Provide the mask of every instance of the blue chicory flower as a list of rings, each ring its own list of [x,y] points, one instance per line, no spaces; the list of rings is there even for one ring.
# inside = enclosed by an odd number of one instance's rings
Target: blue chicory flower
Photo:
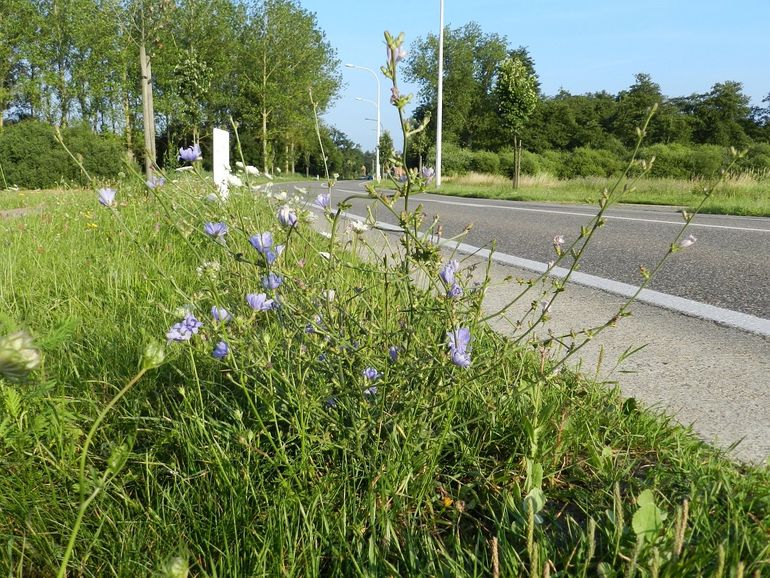
[[[223,341],[221,341],[216,344],[212,353],[213,357],[218,359],[222,359],[228,355],[229,351],[229,347],[227,343]]]
[[[278,275],[272,272],[271,271],[268,275],[262,278],[262,284],[264,288],[270,290],[274,290],[278,288],[282,283],[282,278]]]
[[[365,397],[372,397],[377,394],[378,390],[376,386],[371,386],[366,389],[365,389],[363,393]]]
[[[394,346],[390,346],[388,351],[391,363],[395,363],[398,359],[399,353],[399,349],[397,346],[393,345]]]
[[[452,286],[455,282],[455,274],[459,269],[459,263],[456,259],[451,259],[447,264],[443,266],[439,273],[439,275],[443,282],[448,286]]]
[[[200,144],[196,143],[192,146],[187,148],[180,148],[178,158],[183,161],[188,162],[194,162],[202,159],[202,153],[199,145]]]
[[[362,372],[363,376],[366,380],[373,381],[377,379],[381,376],[380,372],[376,369],[372,367],[366,367]]]
[[[463,290],[461,286],[455,283],[447,290],[447,297],[451,298],[455,298],[459,297],[463,295]]]
[[[232,319],[232,315],[224,308],[215,306],[212,306],[211,311],[212,316],[215,321],[222,322],[228,322]]]
[[[285,227],[294,227],[297,223],[298,220],[296,212],[290,207],[287,205],[283,205],[279,210],[277,216],[280,223]]]
[[[447,332],[447,337],[450,356],[453,363],[458,366],[465,368],[469,367],[471,363],[470,350],[470,346],[471,336],[469,328],[465,327],[461,327]]]
[[[267,231],[268,232],[258,233],[250,237],[249,241],[252,246],[258,251],[263,254],[264,254],[272,248],[273,244],[273,238],[271,232]]]
[[[111,207],[115,206],[115,198],[117,191],[111,188],[103,188],[98,191],[98,202],[104,206]]]
[[[435,171],[433,167],[422,166],[424,167],[421,170],[421,175],[424,180],[428,183],[432,181],[435,175]]]
[[[166,180],[165,178],[155,175],[151,176],[146,182],[147,188],[153,189],[161,187],[165,184]]]
[[[280,254],[282,253],[285,247],[284,245],[275,245],[274,250],[268,249],[264,254],[266,260],[268,265],[272,265]]]
[[[316,198],[314,204],[317,207],[324,210],[329,209],[331,204],[331,197],[330,193],[320,193]]]
[[[252,309],[259,311],[268,311],[274,309],[276,305],[273,299],[268,299],[266,293],[261,293],[255,294],[246,294],[246,301]]]
[[[226,223],[222,222],[209,222],[204,224],[204,232],[211,237],[220,242],[224,240],[224,236],[228,233],[228,227]]]
[[[187,313],[182,321],[173,325],[167,333],[166,336],[169,341],[175,341],[179,342],[189,340],[194,333],[195,335],[203,324],[194,317],[191,313]]]

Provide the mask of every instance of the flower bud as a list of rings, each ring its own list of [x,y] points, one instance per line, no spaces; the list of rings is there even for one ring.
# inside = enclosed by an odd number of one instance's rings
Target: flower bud
[[[142,359],[142,368],[148,370],[158,367],[163,364],[165,357],[165,349],[164,345],[157,341],[151,341],[146,345]]]
[[[19,331],[0,338],[0,374],[11,380],[21,380],[25,375],[39,366],[41,359],[41,355],[39,350],[35,345],[30,335],[23,331]]]

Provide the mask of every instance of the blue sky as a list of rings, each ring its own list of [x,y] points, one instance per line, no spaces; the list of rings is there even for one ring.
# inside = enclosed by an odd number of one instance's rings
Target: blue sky
[[[546,95],[554,95],[561,87],[574,94],[606,90],[614,94],[632,85],[635,73],[649,73],[666,96],[681,96],[708,91],[713,84],[729,80],[741,82],[756,106],[770,91],[770,0],[733,0],[729,9],[726,2],[711,0],[597,0],[580,2],[572,0],[445,0],[444,24],[454,29],[474,20],[479,23],[484,32],[505,35],[511,47],[527,46]],[[395,137],[400,134],[395,110],[389,104],[389,82],[378,71],[385,58],[383,31],[405,32],[407,51],[414,40],[439,31],[439,0],[299,0],[304,8],[317,14],[318,23],[342,61],[373,69],[380,75],[382,124]],[[324,118],[366,149],[374,149],[375,125],[376,107],[355,97],[376,100],[376,83],[370,72],[342,67],[345,86],[337,103]],[[402,92],[416,92],[416,87],[402,84]]]

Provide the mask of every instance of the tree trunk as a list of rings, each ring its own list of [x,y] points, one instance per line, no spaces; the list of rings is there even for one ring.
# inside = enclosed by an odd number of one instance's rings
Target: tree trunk
[[[516,136],[514,136],[513,167],[512,186],[515,190],[519,187],[520,171],[521,151],[522,147],[520,139]]]
[[[286,143],[284,152],[285,156],[284,161],[284,173],[287,174],[289,173],[289,145],[290,144]]]
[[[145,172],[148,179],[152,177],[154,167],[156,163],[154,114],[152,91],[151,63],[146,53],[144,41],[140,42],[140,59],[142,92],[144,125],[144,146]]]
[[[290,154],[291,164],[291,174],[295,173],[295,146],[293,140],[290,145],[291,155]]]

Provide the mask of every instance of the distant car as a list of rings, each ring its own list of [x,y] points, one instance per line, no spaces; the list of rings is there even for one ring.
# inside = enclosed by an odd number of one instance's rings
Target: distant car
[[[373,180],[373,176],[371,175],[366,175],[358,178],[358,180]]]

